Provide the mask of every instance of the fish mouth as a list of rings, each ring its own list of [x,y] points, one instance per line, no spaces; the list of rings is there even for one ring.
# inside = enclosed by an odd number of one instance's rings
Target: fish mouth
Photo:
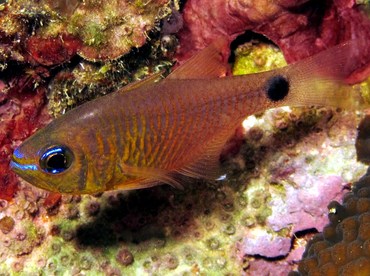
[[[41,181],[36,178],[35,174],[38,169],[38,167],[34,164],[32,164],[28,162],[24,158],[20,159],[13,155],[11,160],[9,164],[10,169],[15,173],[21,178],[27,182],[34,185],[36,183],[40,183]]]
[[[24,156],[19,153],[18,149],[16,149],[13,154],[9,165],[12,170],[18,174],[20,174],[22,177],[26,171],[34,171],[38,169],[36,165],[31,163],[25,163],[26,160],[22,157]]]
[[[10,167],[13,171],[18,172],[23,172],[29,170],[35,171],[37,170],[37,166],[33,164],[22,164],[17,162],[13,160],[11,160],[10,163]]]
[[[18,163],[16,161],[12,160],[11,160],[9,164],[10,169],[16,172],[18,171]]]

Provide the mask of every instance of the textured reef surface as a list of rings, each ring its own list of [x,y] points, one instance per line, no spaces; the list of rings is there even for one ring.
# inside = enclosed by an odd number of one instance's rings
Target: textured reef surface
[[[302,260],[299,264],[298,273],[291,273],[290,275],[370,275],[370,178],[368,170],[367,174],[354,184],[351,192],[345,194],[342,205],[335,201],[331,202],[328,207],[330,211],[329,217],[330,223],[324,228],[323,233],[317,234],[308,244]]]
[[[184,9],[184,27],[180,33],[180,50],[179,59],[186,58],[192,55],[194,51],[207,45],[219,36],[228,37],[230,41],[247,31],[251,31],[264,35],[276,44],[283,52],[286,59],[289,63],[311,55],[321,50],[347,40],[356,38],[364,42],[362,50],[364,57],[364,64],[368,63],[370,55],[370,49],[366,46],[370,35],[370,23],[367,16],[362,12],[360,4],[368,1],[341,0],[327,1],[289,0],[254,0],[250,1],[240,0],[233,1],[229,0],[217,0],[213,1],[201,0],[188,0]],[[352,82],[365,79],[369,72],[369,65],[350,76]],[[229,49],[225,49],[226,55]]]
[[[70,1],[20,1],[0,1],[0,264],[0,275],[37,275],[42,270],[45,275],[241,275],[285,275],[297,266],[308,240],[317,232],[321,232],[321,247],[310,242],[305,254],[310,260],[300,262],[299,271],[303,274],[313,265],[319,252],[346,235],[333,239],[333,232],[344,209],[339,203],[328,205],[333,199],[339,202],[366,170],[366,166],[356,161],[355,140],[357,127],[364,114],[326,108],[282,108],[248,117],[226,145],[222,158],[223,164],[230,173],[226,180],[217,182],[189,181],[184,192],[165,186],[130,192],[109,192],[92,196],[69,196],[45,192],[17,179],[8,168],[11,153],[19,143],[53,118],[90,99],[112,92],[130,82],[142,78],[151,73],[169,69],[176,58],[182,61],[220,35],[227,37],[232,43],[233,74],[243,74],[272,69],[302,58],[352,37],[369,39],[370,23],[355,1],[198,1],[190,0],[180,6],[177,2],[165,1]],[[355,82],[367,75],[368,49],[359,49],[364,55],[363,66],[348,81]],[[358,183],[351,196],[366,199],[356,205],[368,206],[366,190]],[[249,31],[265,35],[279,46],[282,52],[269,43],[256,43],[252,38],[267,41]],[[348,221],[349,226],[360,226],[359,217]],[[354,239],[352,250],[357,255],[359,243]],[[347,207],[350,196],[346,196],[342,205]],[[354,263],[363,264],[361,253]],[[361,222],[369,223],[364,216]],[[350,250],[337,246],[338,250]],[[231,49],[225,49],[226,56]]]

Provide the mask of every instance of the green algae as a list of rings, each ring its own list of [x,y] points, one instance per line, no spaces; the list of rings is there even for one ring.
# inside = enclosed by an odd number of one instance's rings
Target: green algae
[[[105,43],[107,38],[104,32],[104,27],[99,24],[92,22],[89,23],[85,25],[81,19],[82,15],[74,17],[72,22],[76,22],[75,25],[71,26],[69,29],[73,31],[73,34],[81,36],[82,40],[86,45],[96,47],[101,47]],[[81,22],[82,23],[77,23],[77,22]]]
[[[109,61],[102,63],[93,63],[86,61],[81,61],[78,66],[61,71],[50,84],[48,96],[49,101],[48,105],[49,111],[54,117],[57,117],[74,107],[95,98],[115,91],[127,84],[133,81],[143,79],[151,73],[162,72],[168,71],[174,63],[166,57],[160,47],[160,41],[158,37],[151,41],[152,44],[142,48],[138,53],[133,53],[114,61]]]
[[[354,88],[359,90],[362,97],[366,104],[370,104],[370,78],[368,78],[368,79],[364,81],[359,84],[355,85]]]
[[[285,66],[286,62],[282,53],[277,47],[269,44],[265,44],[261,43],[253,46],[253,43],[248,43],[243,45],[236,50],[236,58],[235,62],[233,66],[233,75],[239,75],[255,73],[274,69]]]

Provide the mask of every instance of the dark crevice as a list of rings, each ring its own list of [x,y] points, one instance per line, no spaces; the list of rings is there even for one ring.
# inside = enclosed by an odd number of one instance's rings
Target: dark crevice
[[[247,31],[237,37],[230,45],[231,54],[228,60],[229,63],[234,63],[235,61],[235,51],[239,46],[249,42],[255,42],[253,41],[260,42],[275,45],[274,43],[265,36],[251,31]]]

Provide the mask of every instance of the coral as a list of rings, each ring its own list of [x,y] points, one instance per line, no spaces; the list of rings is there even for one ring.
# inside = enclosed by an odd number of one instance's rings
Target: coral
[[[56,213],[57,211],[58,213],[58,208],[60,204],[61,200],[61,194],[55,193],[49,193],[48,197],[46,197],[44,203],[43,202],[43,207],[46,209],[48,214],[51,215]],[[70,215],[69,217],[71,217]]]
[[[370,142],[369,138],[370,132],[370,116],[368,113],[363,120],[361,122],[358,128],[358,135],[356,141],[356,147],[357,159],[362,162],[366,164],[369,164],[370,160]]]
[[[359,48],[362,52],[362,59],[357,62],[358,69],[349,79],[350,83],[365,79],[370,71],[368,64],[370,57],[370,51],[366,43],[370,36],[370,23],[367,17],[359,10],[359,6],[353,0],[333,1],[293,1],[279,0],[273,1],[263,0],[247,1],[243,0],[233,1],[216,0],[211,2],[206,0],[188,0],[184,8],[184,27],[180,32],[180,41],[181,47],[178,56],[179,61],[185,59],[192,55],[196,50],[202,48],[220,36],[225,37],[231,41],[248,30],[265,36],[278,45],[283,52],[288,63],[299,60],[338,43],[351,39],[356,38],[360,41]]]
[[[350,140],[345,139],[340,142],[343,151],[337,151],[337,144],[331,140],[334,134],[350,126],[343,121],[335,123],[338,126],[323,134],[321,123],[326,124],[337,116],[330,111],[322,110],[317,113],[308,110],[301,115],[298,110],[288,110],[287,113],[272,113],[276,120],[274,126],[281,129],[272,141],[265,130],[262,138],[256,142],[250,142],[246,150],[244,145],[241,150],[245,155],[241,161],[238,155],[234,159],[237,164],[245,168],[246,164],[254,163],[261,158],[256,174],[266,176],[259,180],[269,184],[259,193],[268,199],[260,204],[251,198],[251,194],[247,197],[254,207],[261,205],[266,214],[264,219],[260,220],[260,215],[253,216],[254,208],[248,208],[248,213],[241,218],[247,227],[244,236],[237,248],[243,258],[248,264],[248,275],[252,275],[274,273],[278,267],[287,273],[293,262],[299,260],[306,240],[310,235],[302,235],[299,233],[321,231],[327,222],[327,216],[326,206],[333,199],[340,200],[346,189],[346,183],[355,175],[349,176],[354,172],[350,169],[355,162],[350,160],[345,162],[343,153],[348,150],[353,152],[349,155],[354,159],[353,146],[355,131],[353,127]],[[265,128],[266,120],[248,118],[245,123],[248,127],[257,128]],[[248,190],[253,190],[255,185],[261,187],[263,183],[257,183],[251,179],[248,184]],[[278,149],[280,145],[287,148],[282,152],[271,153],[270,148]],[[280,120],[281,116],[288,115],[295,123]],[[286,135],[295,139],[283,142],[282,138]],[[271,262],[268,258],[279,258],[277,264]],[[356,176],[363,172],[364,168],[360,166]],[[313,141],[321,146],[311,147]],[[313,132],[306,137],[308,128]],[[343,167],[341,172],[337,171],[339,165]],[[298,128],[292,131],[296,122]],[[338,159],[344,163],[338,164]],[[310,128],[314,125],[316,130]],[[297,243],[292,242],[297,238]],[[267,149],[264,143],[268,143]]]
[[[370,181],[369,170],[367,174],[354,184],[351,191],[344,196],[342,205],[335,201],[331,202],[328,206],[330,223],[324,228],[323,232],[315,236],[307,245],[302,261],[299,262],[298,268],[298,272],[293,272],[289,275],[370,275],[370,257],[369,253],[370,245]]]
[[[44,87],[40,87],[33,91],[34,82],[30,80],[31,76],[22,76],[20,77],[15,77],[9,81],[8,86],[4,83],[0,97],[0,121],[1,119],[0,129],[0,198],[10,200],[14,195],[17,190],[16,177],[14,173],[8,170],[8,166],[11,156],[12,149],[16,146],[16,141],[23,140],[34,132],[36,128],[40,127],[49,119],[45,109],[45,95]]]
[[[132,254],[129,250],[125,249],[121,249],[123,250],[118,251],[116,258],[117,262],[118,262],[123,265],[127,266],[132,264],[134,261],[133,255]]]
[[[301,256],[307,236],[298,233],[314,228],[320,231],[325,223],[325,207],[330,200],[340,198],[346,183],[364,172],[364,166],[355,162],[353,145],[358,118],[356,114],[324,109],[297,109],[283,108],[249,117],[238,131],[238,141],[231,141],[233,151],[226,150],[223,159],[226,170],[230,173],[224,182],[204,182],[187,180],[184,192],[165,186],[129,192],[109,192],[92,196],[70,196],[47,193],[21,182],[19,191],[13,200],[17,204],[1,204],[1,217],[11,217],[14,221],[14,228],[7,235],[0,231],[0,274],[9,272],[27,274],[38,273],[41,269],[47,274],[78,274],[137,275],[159,274],[163,275],[190,274],[224,275],[228,273],[254,275],[258,273],[266,274],[278,271],[283,274],[291,270],[293,265]],[[281,53],[270,46],[253,44],[254,48],[244,44],[237,50],[235,70],[247,74],[244,70],[267,69],[283,62]],[[242,60],[248,60],[249,66],[242,66]],[[305,217],[306,221],[299,221],[299,217]],[[339,158],[347,161],[338,164]],[[318,214],[319,221],[312,216]],[[268,57],[262,55],[266,50]]]
[[[100,1],[86,1],[77,7],[69,18],[70,22],[67,26],[67,31],[73,35],[79,37],[83,42],[83,46],[79,50],[79,54],[85,58],[90,60],[103,59],[115,59],[128,52],[133,47],[139,47],[143,45],[148,37],[147,33],[154,27],[155,22],[165,17],[171,13],[168,0],[158,0],[154,1],[116,1],[104,2],[104,7]]]
[[[82,56],[90,60],[98,60],[115,59],[127,53],[134,47],[140,47],[146,42],[149,33],[160,20],[171,14],[170,1],[166,0],[146,1],[105,1],[104,5],[97,1],[76,1],[69,3],[62,1],[18,1],[3,4],[1,19],[0,38],[2,42],[0,49],[1,57],[6,60],[30,61],[45,65],[59,64],[69,60],[77,52]]]
[[[0,5],[0,58],[1,62],[0,137],[0,197],[0,224],[0,248],[0,274],[38,274],[41,270],[46,274],[138,275],[153,274],[167,275],[190,274],[225,275],[230,273],[252,275],[287,273],[301,257],[306,240],[316,231],[322,230],[326,222],[326,206],[331,199],[339,200],[351,181],[364,173],[365,167],[355,161],[354,143],[356,125],[362,115],[329,109],[283,108],[249,117],[226,147],[222,159],[229,174],[224,182],[204,182],[188,180],[185,191],[178,191],[166,186],[130,192],[111,192],[89,196],[68,196],[48,193],[37,189],[21,181],[17,189],[15,177],[7,168],[12,149],[35,130],[50,120],[47,109],[56,117],[84,101],[116,90],[131,81],[140,79],[151,73],[166,70],[171,66],[178,41],[174,34],[184,26],[180,36],[181,46],[180,59],[192,55],[194,49],[202,47],[221,33],[231,40],[248,29],[264,34],[280,46],[289,61],[296,60],[349,37],[351,30],[367,32],[366,24],[361,29],[362,18],[350,21],[359,12],[345,1],[324,4],[324,8],[316,7],[325,20],[318,21],[308,1],[255,2],[244,17],[244,2],[214,2],[216,10],[209,12],[209,1],[187,1],[184,10],[184,19],[175,11],[170,18],[164,18],[162,31],[156,20],[170,13],[170,3],[162,1],[128,1],[114,12],[110,21],[111,4],[106,10],[98,1],[20,1]],[[235,75],[270,69],[283,64],[282,54],[271,46],[250,44],[243,45],[236,50]],[[118,17],[126,6],[137,7],[139,29],[133,30],[129,40],[131,46],[142,45],[143,37],[135,36],[139,33],[150,36],[150,43],[119,58],[128,48],[125,39],[118,41],[114,36],[111,45],[107,42],[114,32],[130,32],[126,25],[127,17],[117,22]],[[343,25],[344,32],[329,31],[328,21]],[[93,63],[83,59],[76,52],[91,59],[104,59]],[[224,5],[236,9],[231,13],[223,14]],[[297,17],[302,26],[295,30]],[[208,15],[195,20],[197,14]],[[150,21],[144,20],[145,14],[149,14]],[[243,15],[243,21],[233,19]],[[194,21],[199,25],[195,32]]]
[[[171,34],[165,35],[155,28],[161,18],[165,19],[172,11],[169,1],[131,2],[120,1],[109,4],[105,9],[97,8],[98,2],[90,1],[46,1],[8,1],[0,5],[0,120],[0,198],[11,200],[18,188],[16,176],[8,167],[12,151],[19,143],[50,120],[47,111],[54,116],[58,116],[81,103],[116,90],[130,82],[140,79],[151,73],[169,69],[173,63],[171,59],[178,41]],[[120,59],[98,63],[92,63],[77,57],[77,53],[85,54],[92,59],[102,58],[106,59],[117,58],[126,53],[133,47],[140,47],[148,37],[152,39],[150,44]],[[124,39],[110,38],[115,32],[126,28],[128,23],[132,29],[132,34]],[[93,20],[94,15],[101,20],[111,20],[110,24],[99,24]],[[119,21],[123,11],[126,14],[123,21]],[[98,44],[98,35],[105,37]],[[117,41],[119,45],[111,43]]]
[[[31,36],[26,43],[27,50],[31,57],[32,57],[32,61],[42,65],[50,66],[54,65],[58,65],[70,60],[77,52],[77,50],[80,45],[77,39],[67,35],[63,35],[57,38],[44,38],[35,36]]]
[[[233,75],[242,75],[247,72],[251,73],[255,73],[269,70],[285,66],[286,62],[281,52],[278,48],[268,44],[254,42],[242,44],[235,50],[236,59],[233,65]]]
[[[1,219],[0,220],[0,230],[5,234],[7,234],[13,230],[14,226],[14,220],[13,218],[9,216],[6,216]]]
[[[146,45],[139,50],[114,61],[108,61],[102,64],[93,64],[87,61],[80,61],[78,65],[59,71],[50,83],[48,96],[49,104],[49,112],[55,117],[59,116],[74,107],[87,101],[114,91],[131,82],[139,80],[152,73],[169,70],[173,63],[167,56],[174,52],[174,48],[169,50],[161,45],[162,40],[158,35],[152,40],[150,45]]]

